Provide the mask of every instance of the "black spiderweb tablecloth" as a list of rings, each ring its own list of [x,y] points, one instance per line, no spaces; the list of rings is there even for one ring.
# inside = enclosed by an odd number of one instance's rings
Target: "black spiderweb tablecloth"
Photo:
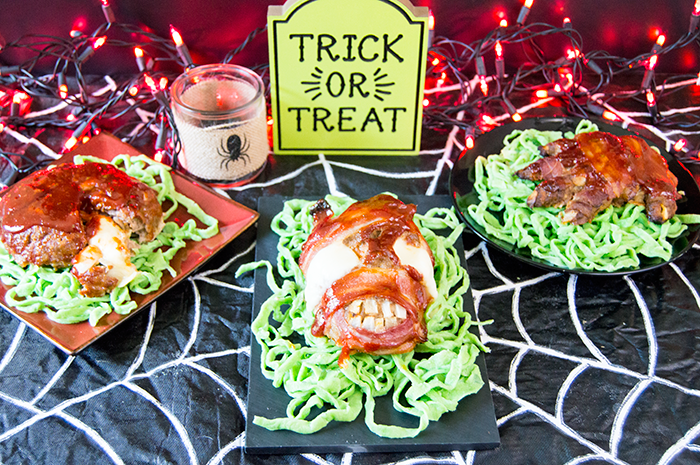
[[[360,465],[401,464],[700,464],[700,247],[696,244],[680,259],[654,270],[628,276],[600,278],[548,272],[520,263],[494,250],[467,233],[463,237],[478,319],[495,321],[480,328],[482,340],[491,350],[486,359],[502,446],[494,450],[435,453],[407,453],[258,456],[244,453],[247,386],[251,337],[252,273],[235,279],[236,269],[254,258],[255,227],[250,229],[219,253],[204,268],[158,299],[156,303],[76,356],[69,357],[4,311],[0,317],[0,464],[37,463],[97,463],[258,464],[266,463]],[[462,148],[451,133],[428,138],[420,157],[275,157],[255,183],[227,193],[234,199],[254,209],[258,197],[268,195],[303,196],[341,193],[360,198],[388,190],[400,194],[448,194],[449,169]]]

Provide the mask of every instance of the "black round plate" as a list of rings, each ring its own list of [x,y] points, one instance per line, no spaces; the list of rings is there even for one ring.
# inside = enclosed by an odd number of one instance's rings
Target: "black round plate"
[[[544,269],[578,274],[595,275],[622,275],[649,270],[663,265],[678,258],[690,248],[700,235],[700,225],[689,225],[688,229],[678,237],[669,241],[673,247],[672,256],[668,261],[657,258],[640,257],[639,267],[622,269],[614,272],[594,271],[576,268],[572,269],[559,267],[531,255],[528,249],[518,247],[488,235],[484,229],[470,216],[467,210],[468,206],[479,202],[477,194],[473,189],[474,179],[472,171],[476,157],[499,153],[503,146],[503,139],[514,130],[534,129],[541,130],[574,131],[581,118],[551,117],[553,118],[532,118],[501,126],[477,138],[474,148],[463,153],[454,165],[450,177],[450,186],[453,202],[460,216],[472,231],[492,246],[519,260]],[[667,161],[671,172],[678,178],[678,190],[684,192],[684,197],[678,201],[678,214],[700,214],[700,190],[690,171],[661,147],[647,140],[650,145],[656,146]],[[640,135],[633,132],[603,121],[593,120],[601,130],[617,135]]]

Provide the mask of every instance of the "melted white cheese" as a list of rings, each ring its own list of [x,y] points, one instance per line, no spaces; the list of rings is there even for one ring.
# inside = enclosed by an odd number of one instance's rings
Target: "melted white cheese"
[[[325,291],[337,280],[344,276],[361,263],[354,251],[340,242],[334,242],[318,251],[312,259],[305,274],[306,279],[305,298],[307,305],[314,309],[320,302]]]
[[[128,246],[130,241],[127,233],[116,225],[109,217],[100,215],[98,226],[93,236],[89,239],[88,244],[74,259],[73,265],[79,274],[84,273],[99,262],[108,268],[107,276],[117,278],[119,287],[126,285],[137,275],[138,271],[130,261],[131,252]]]
[[[410,265],[420,273],[423,278],[422,283],[426,288],[431,296],[435,299],[438,295],[434,276],[434,272],[432,260],[426,248],[413,246],[408,243],[402,235],[394,242],[394,251],[403,265]]]

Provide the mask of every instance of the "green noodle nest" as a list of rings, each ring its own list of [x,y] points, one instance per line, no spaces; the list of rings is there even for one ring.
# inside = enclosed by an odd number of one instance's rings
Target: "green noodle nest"
[[[87,321],[94,326],[105,315],[114,312],[125,316],[138,306],[131,298],[130,292],[145,294],[158,290],[161,285],[163,272],[168,271],[173,277],[177,272],[168,264],[177,252],[185,246],[187,240],[200,241],[218,233],[218,221],[204,212],[194,201],[176,191],[168,167],[154,161],[143,155],[135,157],[121,155],[113,159],[112,164],[154,189],[158,194],[158,199],[162,206],[168,200],[170,205],[163,217],[166,222],[164,228],[153,241],[141,244],[131,261],[139,271],[138,275],[126,286],[116,288],[105,296],[93,298],[80,295],[81,285],[68,268],[56,271],[49,267],[28,266],[23,268],[16,264],[0,242],[0,279],[4,285],[9,287],[5,295],[5,303],[26,313],[45,312],[48,318],[58,323],[67,324]],[[190,219],[181,226],[168,219],[179,206],[184,206],[190,214],[204,224],[205,228],[198,228],[196,220]],[[88,161],[106,163],[102,159],[85,156],[76,156],[73,162],[78,163]]]
[[[574,133],[563,134],[559,131],[517,130],[504,137],[504,146],[500,153],[478,158],[475,162],[475,178],[474,187],[479,197],[480,203],[468,206],[468,213],[490,236],[530,251],[531,255],[562,268],[609,272],[638,267],[640,263],[640,255],[650,258],[659,258],[665,261],[671,259],[673,247],[669,240],[680,236],[687,228],[687,224],[700,223],[700,215],[676,215],[661,225],[648,221],[644,206],[629,204],[619,207],[611,206],[594,217],[590,223],[575,225],[562,223],[560,215],[562,208],[531,208],[527,206],[527,198],[536,186],[535,182],[518,178],[515,173],[540,158],[539,147],[563,137],[571,138],[577,133],[597,131],[598,127],[587,119],[579,123]]]
[[[425,314],[429,340],[406,354],[377,356],[361,353],[352,354],[343,368],[339,366],[338,359],[341,349],[328,337],[316,337],[310,334],[315,312],[304,304],[305,279],[297,263],[303,244],[311,232],[313,221],[308,209],[314,202],[290,199],[272,221],[271,228],[279,237],[277,267],[266,261],[247,264],[239,269],[238,274],[260,267],[267,267],[267,282],[273,294],[262,306],[252,325],[252,331],[261,348],[261,371],[277,387],[283,387],[291,398],[285,416],[272,419],[256,416],[253,423],[271,430],[288,430],[306,434],[317,432],[333,421],[349,422],[357,418],[364,406],[366,426],[377,435],[390,438],[414,437],[444,413],[455,410],[461,399],[480,390],[484,383],[475,360],[480,351],[486,349],[469,330],[474,323],[463,307],[463,296],[469,288],[469,278],[453,245],[456,240],[461,240],[462,224],[452,209],[435,208],[422,215],[416,214],[414,220],[428,243],[435,257],[435,275],[439,297],[427,307]],[[406,427],[376,423],[374,415],[375,397],[391,395],[394,409],[417,418],[418,427]],[[336,215],[356,201],[346,197],[326,196]],[[281,278],[281,286],[276,282],[275,273]],[[445,237],[435,231],[448,231]]]

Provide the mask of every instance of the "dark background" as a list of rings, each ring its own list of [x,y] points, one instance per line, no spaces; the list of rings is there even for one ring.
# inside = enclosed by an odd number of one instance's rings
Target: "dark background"
[[[667,48],[687,34],[694,0],[535,0],[527,23],[545,23],[560,27],[564,17],[570,17],[575,30],[580,33],[584,52],[603,50],[615,56],[631,58],[650,52],[659,30],[667,35]],[[227,52],[238,47],[254,29],[266,26],[267,5],[284,3],[280,1],[248,0],[110,0],[117,22],[132,24],[167,38],[170,23],[180,31],[197,64],[221,62]],[[8,43],[28,34],[39,34],[67,38],[71,29],[82,21],[85,34],[91,34],[104,20],[100,0],[4,0],[0,12],[0,33]],[[498,25],[500,15],[505,14],[511,25],[515,23],[521,7],[519,0],[416,0],[413,4],[430,7],[436,19],[436,35],[469,43],[481,39]],[[97,53],[85,65],[84,71],[96,73],[129,74],[137,72],[130,46],[111,45],[109,53]],[[698,47],[692,46],[668,53],[659,60],[657,71],[673,73],[697,73],[699,68]],[[267,63],[267,35],[263,33],[256,37],[232,62],[248,66]],[[0,64],[18,64],[32,54],[27,51],[8,50],[0,55]],[[564,45],[555,40],[543,40],[539,43],[549,58],[554,59],[563,54]],[[114,37],[116,32],[108,37],[126,42],[137,41],[137,37]],[[518,58],[511,51],[510,62],[517,66]],[[506,49],[506,65],[509,57]]]

